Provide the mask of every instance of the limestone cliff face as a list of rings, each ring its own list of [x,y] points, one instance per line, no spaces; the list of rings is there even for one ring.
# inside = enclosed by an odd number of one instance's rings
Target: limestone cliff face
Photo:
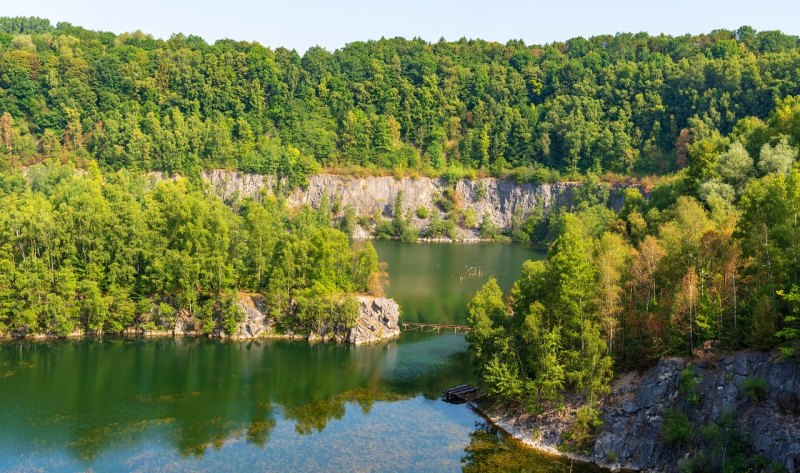
[[[404,210],[422,208],[433,209],[435,200],[449,187],[443,180],[424,177],[398,179],[390,176],[378,177],[358,177],[324,174],[310,176],[308,188],[295,190],[286,199],[290,206],[308,205],[318,207],[326,191],[330,199],[340,198],[343,207],[352,205],[359,215],[371,215],[376,212],[389,216],[398,193],[402,191]],[[493,178],[483,178],[474,180],[459,180],[455,186],[455,198],[465,208],[473,208],[479,217],[487,212],[496,225],[504,229],[509,227],[516,211],[527,217],[540,204],[546,213],[554,208],[572,205],[574,191],[579,183],[569,182],[535,184],[529,183],[518,184],[513,181]],[[226,199],[236,194],[243,196],[258,196],[262,191],[271,192],[275,182],[274,177],[221,170],[205,171],[203,175],[217,193]],[[617,210],[623,203],[621,190],[614,188],[609,205]]]

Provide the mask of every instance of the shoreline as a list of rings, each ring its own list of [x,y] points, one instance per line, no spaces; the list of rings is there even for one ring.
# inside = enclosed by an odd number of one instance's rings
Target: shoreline
[[[527,414],[511,413],[502,407],[482,408],[474,402],[467,402],[471,409],[489,422],[491,426],[501,431],[526,448],[550,456],[569,460],[606,469],[610,471],[621,471],[628,472],[648,470],[637,470],[625,469],[618,463],[601,462],[587,455],[562,450],[557,447],[557,443],[563,430],[559,429],[562,425],[552,426],[552,431],[558,434],[544,441],[540,428],[544,423],[538,424],[525,421]]]
[[[340,334],[329,336],[269,333],[251,337],[206,334],[194,332],[176,333],[165,331],[150,331],[143,333],[131,333],[127,330],[120,333],[97,333],[75,332],[62,336],[51,334],[37,334],[21,336],[15,336],[5,333],[0,333],[0,343],[5,343],[19,341],[36,341],[46,342],[60,340],[76,340],[109,338],[116,339],[157,339],[172,338],[176,339],[187,338],[204,338],[214,340],[239,342],[283,340],[305,341],[309,343],[336,343],[336,344],[357,346],[378,344],[387,341],[395,340],[400,336],[399,332],[395,334],[389,334],[378,340],[368,343],[352,343],[347,341],[347,336]]]
[[[539,439],[537,440],[536,432],[531,430],[529,426],[518,424],[523,422],[521,416],[517,415],[500,413],[493,409],[488,411],[484,411],[480,408],[476,408],[485,418],[489,420],[494,427],[502,431],[515,440],[519,442],[526,447],[537,452],[569,460],[592,465],[612,471],[647,471],[645,470],[635,470],[623,469],[619,463],[610,463],[600,462],[586,455],[561,450],[553,443],[541,440],[541,435],[538,435]]]

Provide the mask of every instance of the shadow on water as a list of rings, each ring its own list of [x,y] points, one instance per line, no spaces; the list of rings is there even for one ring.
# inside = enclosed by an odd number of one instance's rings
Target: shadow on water
[[[470,355],[463,334],[404,333],[398,340],[374,346],[356,347],[288,341],[228,342],[191,338],[146,340],[112,338],[48,342],[16,342],[0,344],[0,471],[276,471],[460,471],[568,471],[562,462],[530,452],[513,441],[481,424],[481,418],[467,407],[450,405],[438,400],[442,389],[474,380]]]

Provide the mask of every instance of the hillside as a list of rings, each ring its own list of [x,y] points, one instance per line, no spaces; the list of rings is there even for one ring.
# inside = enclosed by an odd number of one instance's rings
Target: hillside
[[[557,181],[560,174],[595,173],[649,174],[670,172],[686,166],[691,142],[715,129],[724,134],[757,126],[783,98],[800,93],[800,47],[797,37],[774,31],[758,32],[748,27],[680,37],[622,34],[573,39],[548,45],[527,45],[518,41],[501,44],[477,40],[429,43],[399,38],[353,43],[333,52],[314,47],[301,55],[294,51],[227,39],[208,44],[198,37],[178,35],[162,41],[140,32],[116,35],[37,18],[0,18],[0,154],[27,165],[48,156],[89,156],[110,169],[126,168],[195,174],[201,169],[228,168],[287,177],[294,186],[320,168],[359,168],[434,175],[479,172],[500,176],[518,169],[513,175],[522,180]]]

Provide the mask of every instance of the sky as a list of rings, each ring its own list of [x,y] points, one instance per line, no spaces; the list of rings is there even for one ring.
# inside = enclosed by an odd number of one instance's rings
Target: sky
[[[746,24],[760,30],[778,29],[790,34],[800,35],[800,1],[796,0],[601,0],[485,0],[481,1],[469,0],[295,0],[287,1],[241,0],[0,0],[0,16],[37,16],[47,18],[53,22],[64,21],[91,29],[118,33],[140,30],[160,38],[168,38],[174,33],[195,34],[211,42],[222,38],[255,41],[267,46],[292,48],[301,53],[315,45],[331,50],[339,48],[350,42],[399,36],[408,38],[419,37],[432,42],[440,39],[457,40],[462,37],[504,42],[519,38],[528,43],[543,44],[579,36],[644,31],[653,34],[665,33],[676,35],[708,32],[718,28],[733,29]]]

